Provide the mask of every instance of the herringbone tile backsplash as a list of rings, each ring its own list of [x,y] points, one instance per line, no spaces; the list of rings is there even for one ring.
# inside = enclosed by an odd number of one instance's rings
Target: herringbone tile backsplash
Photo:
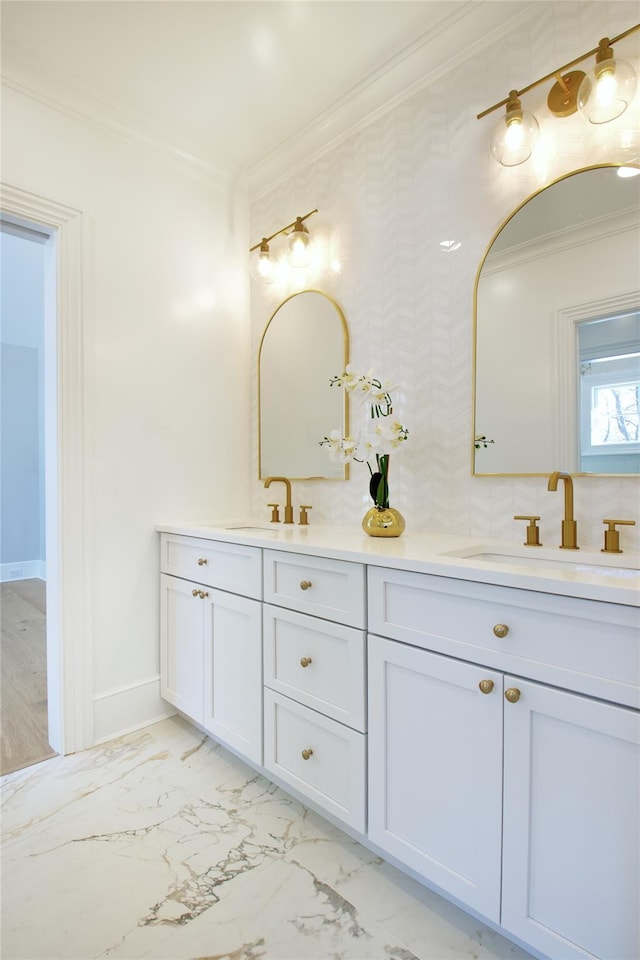
[[[392,460],[390,482],[392,502],[405,516],[408,530],[499,537],[517,542],[523,538],[522,524],[512,520],[514,513],[540,514],[544,544],[557,543],[563,506],[561,494],[548,494],[544,477],[475,477],[471,475],[473,294],[477,268],[495,231],[514,208],[539,187],[572,170],[611,159],[613,131],[589,130],[581,117],[541,120],[541,134],[551,146],[543,163],[531,161],[516,168],[499,168],[487,151],[496,115],[477,122],[476,113],[595,44],[601,36],[614,36],[633,24],[633,3],[567,2],[532,6],[532,20],[507,37],[480,50],[461,67],[428,86],[278,183],[251,203],[251,237],[260,237],[317,206],[320,212],[308,222],[311,232],[323,226],[338,236],[345,263],[341,275],[322,278],[316,285],[341,303],[349,325],[351,363],[361,370],[372,368],[400,386],[402,420],[410,429],[410,441]],[[576,515],[583,545],[601,546],[604,516],[637,519],[637,527],[624,530],[625,547],[637,549],[640,542],[640,504],[637,478],[584,478],[575,479]],[[354,463],[349,482],[310,481],[294,483],[294,502],[313,504],[310,522],[358,526],[369,504],[366,467]],[[254,366],[265,324],[284,295],[279,291],[252,284],[252,337]],[[256,479],[253,506],[255,515],[267,517],[267,493]],[[252,412],[254,437],[254,474],[257,478],[257,391],[254,377]],[[548,89],[543,86],[526,97],[528,109],[543,108]],[[456,253],[442,253],[438,242],[450,237],[463,243]]]

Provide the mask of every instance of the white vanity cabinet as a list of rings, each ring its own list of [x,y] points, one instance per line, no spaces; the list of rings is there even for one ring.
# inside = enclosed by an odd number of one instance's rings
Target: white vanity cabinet
[[[264,672],[264,766],[268,771],[343,822],[364,833],[366,822],[365,605],[365,567],[361,564],[266,550],[264,556],[264,603],[263,620]]]
[[[495,922],[500,921],[502,766],[502,675],[486,669],[375,636],[369,636],[369,837],[373,842],[424,877]],[[494,685],[490,695],[480,693],[480,682]]]
[[[502,927],[551,957],[576,958],[592,956],[609,960],[636,960],[640,955],[640,719],[636,711],[513,677],[505,677],[506,688],[520,691],[519,701],[504,705],[504,778]]]
[[[262,694],[261,595],[262,587],[261,552],[259,548],[163,534],[161,543],[161,695],[217,739],[258,764],[262,762]]]
[[[640,954],[638,907],[640,900],[640,716],[636,707],[640,683],[637,609],[381,568],[369,568],[369,838],[421,875],[552,959],[599,957],[603,960],[635,960]]]

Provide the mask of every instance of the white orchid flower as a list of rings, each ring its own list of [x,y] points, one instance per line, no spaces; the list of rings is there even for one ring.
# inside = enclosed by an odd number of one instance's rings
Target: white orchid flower
[[[357,441],[351,437],[342,437],[337,429],[331,431],[328,437],[319,443],[328,447],[329,458],[334,462],[346,463],[353,459],[356,451]]]
[[[342,437],[338,430],[334,430],[319,443],[328,447],[330,460],[345,463],[354,460],[367,463],[371,474],[378,472],[386,476],[388,469],[388,456],[408,439],[408,431],[393,413],[391,392],[397,388],[392,383],[377,377],[372,367],[366,374],[359,374],[348,364],[344,373],[331,379],[330,385],[342,387],[368,407],[369,412],[359,436]]]

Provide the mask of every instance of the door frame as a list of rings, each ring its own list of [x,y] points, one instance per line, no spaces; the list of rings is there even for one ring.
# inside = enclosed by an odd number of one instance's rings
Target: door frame
[[[49,742],[58,753],[68,754],[93,745],[92,650],[92,598],[90,569],[91,525],[87,501],[89,485],[89,429],[86,387],[86,319],[87,227],[81,211],[5,183],[0,183],[0,210],[6,218],[24,226],[44,228],[51,235],[45,246],[45,405],[52,417],[45,413],[47,428],[46,451],[47,667]]]

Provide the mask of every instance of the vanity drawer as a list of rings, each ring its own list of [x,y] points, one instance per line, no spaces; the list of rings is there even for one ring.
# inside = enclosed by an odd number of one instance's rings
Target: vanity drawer
[[[261,548],[162,533],[161,540],[161,572],[214,587],[226,591],[240,594],[256,599],[262,599]]]
[[[422,574],[369,567],[369,632],[445,654],[629,706],[640,707],[640,657],[639,612],[637,608]],[[502,624],[509,628],[505,636],[498,635]]]
[[[365,566],[359,563],[321,558],[270,550],[264,550],[264,601],[355,627],[365,628]]]
[[[272,689],[362,732],[366,731],[365,704],[365,636],[363,631],[266,604],[263,609],[264,684]]]
[[[264,692],[265,717],[264,767],[269,771],[342,821],[364,834],[366,826],[365,806],[366,790],[366,736],[266,688]]]

